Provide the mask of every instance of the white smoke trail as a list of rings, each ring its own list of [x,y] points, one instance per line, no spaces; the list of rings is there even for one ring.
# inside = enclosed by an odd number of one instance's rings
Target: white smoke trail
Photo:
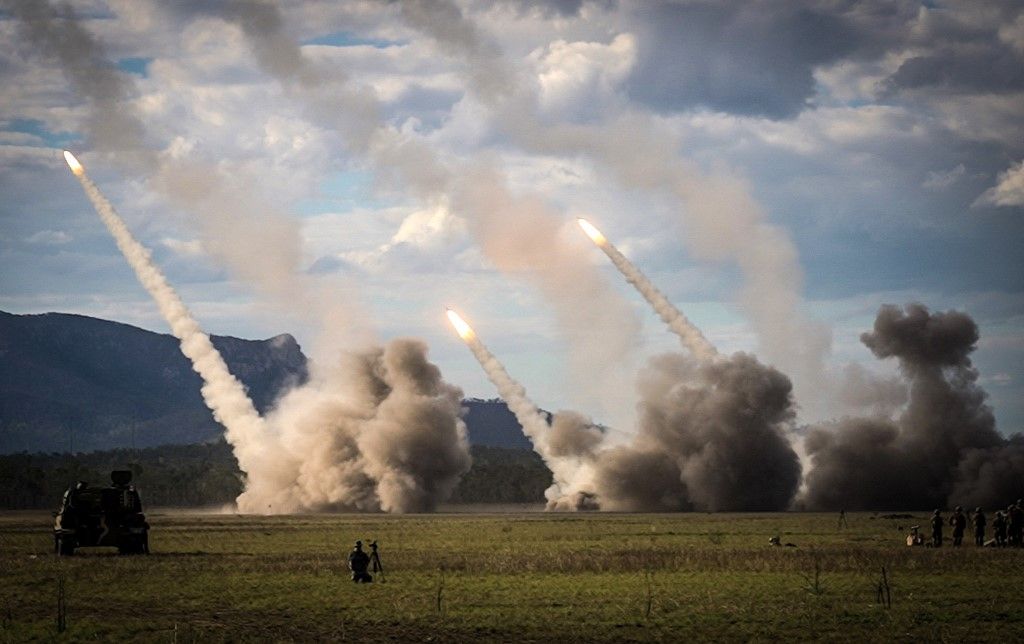
[[[527,395],[525,388],[510,375],[502,364],[481,341],[474,331],[455,311],[448,309],[447,316],[459,335],[467,345],[510,410],[514,415],[533,445],[535,450],[553,474],[554,484],[544,493],[550,503],[555,503],[570,493],[580,472],[578,459],[560,458],[553,454],[547,439],[550,430],[547,419]]]
[[[684,347],[690,350],[696,358],[703,361],[711,359],[718,355],[717,349],[707,340],[699,329],[659,291],[649,279],[612,244],[599,230],[583,218],[578,218],[577,222],[590,239],[608,256],[630,284],[636,288],[659,316],[680,339]]]
[[[243,386],[230,372],[222,357],[162,273],[152,262],[150,251],[135,239],[113,207],[87,175],[83,167],[70,152],[64,151],[65,159],[141,284],[153,298],[175,337],[179,339],[182,353],[191,361],[193,368],[203,379],[202,398],[215,417],[226,429],[225,439],[231,444],[243,474],[261,468],[261,462],[267,458],[265,449],[267,441],[265,424],[254,407]]]
[[[439,370],[426,359],[426,345],[414,340],[395,340],[382,349],[371,349],[351,357],[349,367],[315,375],[313,381],[288,393],[266,420],[260,417],[241,384],[229,371],[221,355],[151,259],[150,252],[133,237],[126,225],[70,152],[64,152],[66,160],[137,277],[156,302],[186,356],[203,380],[202,395],[217,421],[226,428],[226,438],[247,478],[244,492],[236,499],[239,511],[264,514],[329,509],[422,512],[433,510],[438,502],[447,498],[471,464],[465,427],[459,418],[461,390],[443,381]]]

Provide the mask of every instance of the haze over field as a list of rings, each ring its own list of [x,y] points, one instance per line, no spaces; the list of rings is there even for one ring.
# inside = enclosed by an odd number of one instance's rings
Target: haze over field
[[[960,499],[989,503],[1015,491],[1024,467],[1018,433],[1024,422],[1024,72],[1024,10],[1015,2],[875,3],[607,2],[427,1],[170,3],[2,0],[0,156],[0,308],[16,312],[73,311],[165,329],[61,165],[60,148],[73,148],[126,220],[121,223],[92,183],[83,184],[211,392],[229,391],[243,430],[207,395],[238,454],[276,454],[277,460],[249,458],[250,512],[325,508],[426,510],[443,500],[469,465],[458,399],[500,391],[555,474],[552,508],[783,510],[796,500],[818,507],[887,505],[895,483],[918,505]],[[310,382],[289,392],[269,414],[257,415],[208,342],[199,322],[210,332],[262,337],[292,331],[311,353]],[[444,327],[448,304],[472,318],[489,349],[466,338],[483,371]],[[577,216],[602,230],[586,230],[606,258],[579,232]],[[537,408],[560,409],[550,429]]]

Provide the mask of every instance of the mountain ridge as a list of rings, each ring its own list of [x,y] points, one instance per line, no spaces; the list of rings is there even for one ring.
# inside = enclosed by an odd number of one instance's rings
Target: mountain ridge
[[[119,322],[70,313],[14,314],[0,311],[0,453],[35,452],[84,452],[120,448],[194,444],[218,440],[224,432],[203,402],[200,394],[201,380],[181,352],[176,338]],[[226,336],[210,336],[232,373],[243,383],[261,414],[271,407],[280,394],[308,378],[308,361],[294,337],[285,332],[264,340],[249,340]],[[530,449],[531,445],[510,411],[500,400],[468,399],[462,403],[471,444],[493,447]]]

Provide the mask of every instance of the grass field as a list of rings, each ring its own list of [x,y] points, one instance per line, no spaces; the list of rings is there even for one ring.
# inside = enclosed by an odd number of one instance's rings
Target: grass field
[[[767,514],[595,514],[491,513],[402,516],[328,515],[261,517],[152,511],[151,556],[121,557],[112,549],[85,549],[71,559],[53,557],[48,513],[9,514],[0,518],[0,641],[51,640],[226,641],[286,640],[413,641],[681,641],[685,638],[739,640],[920,640],[1021,641],[1024,637],[1024,550],[907,548],[903,543],[904,527],[927,519],[890,519],[851,513],[848,528],[838,529],[836,515],[793,513]],[[355,538],[379,540],[386,580],[358,586],[349,581],[344,559]],[[891,589],[891,609],[877,603],[877,585],[885,565]],[[57,634],[58,583],[63,578],[67,630]],[[767,540],[775,533],[798,547],[771,547]]]

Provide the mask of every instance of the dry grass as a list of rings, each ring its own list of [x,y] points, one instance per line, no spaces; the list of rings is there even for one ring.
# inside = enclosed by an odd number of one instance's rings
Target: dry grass
[[[69,559],[55,559],[45,513],[0,517],[0,642],[54,639],[57,578],[64,576],[68,630],[60,638],[165,641],[323,640],[676,641],[684,637],[733,640],[790,639],[870,640],[917,639],[1020,640],[1024,634],[1024,593],[1019,592],[1024,565],[1022,550],[906,548],[897,522],[851,514],[848,529],[837,530],[834,515],[798,514],[704,515],[443,515],[429,516],[331,515],[270,518],[150,513],[152,556],[120,557],[109,550],[94,549]],[[355,539],[379,539],[388,582],[354,586],[348,579],[342,559]],[[885,565],[892,588],[891,610],[875,602],[880,568]],[[768,537],[777,534],[798,548],[769,547]]]

